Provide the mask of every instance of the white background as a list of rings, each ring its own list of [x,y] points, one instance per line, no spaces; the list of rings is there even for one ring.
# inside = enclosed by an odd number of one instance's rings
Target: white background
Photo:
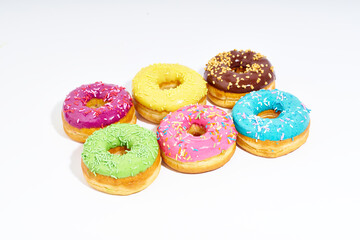
[[[200,2],[142,1],[6,1],[0,0],[0,80],[1,98],[0,219],[1,239],[241,239],[360,239],[360,218],[359,95],[360,4],[355,1],[268,1],[206,1]],[[305,145],[289,155],[273,159],[267,159],[250,155],[237,147],[234,157],[223,167],[208,173],[192,175],[178,173],[164,167],[153,184],[140,193],[125,197],[108,195],[92,189],[85,182],[80,167],[82,145],[69,139],[63,131],[60,115],[62,103],[68,92],[83,84],[99,81],[121,85],[131,91],[131,80],[141,68],[157,62],[183,64],[203,74],[203,69],[208,60],[219,52],[235,49],[251,49],[266,55],[275,67],[277,88],[294,94],[312,110],[310,135]],[[152,130],[155,126],[141,121],[137,123]]]

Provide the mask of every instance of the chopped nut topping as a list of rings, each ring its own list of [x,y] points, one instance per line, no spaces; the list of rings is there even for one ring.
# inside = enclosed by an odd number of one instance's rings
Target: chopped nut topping
[[[258,60],[264,57],[264,56],[259,53],[256,53],[255,55],[254,53],[253,60]]]

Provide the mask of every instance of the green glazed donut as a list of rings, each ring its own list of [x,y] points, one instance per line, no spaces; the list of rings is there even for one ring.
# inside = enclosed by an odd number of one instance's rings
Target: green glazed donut
[[[114,194],[127,195],[129,188],[135,187],[137,192],[136,185],[139,185],[139,177],[145,184],[141,184],[141,190],[148,186],[156,177],[159,171],[161,163],[159,155],[159,147],[155,133],[148,130],[137,125],[129,124],[120,124],[113,124],[105,128],[96,131],[88,137],[83,147],[82,158],[82,167],[85,178],[91,186],[101,191]],[[127,149],[123,155],[113,154],[108,151],[118,147],[124,147]],[[127,190],[124,192],[124,182]]]

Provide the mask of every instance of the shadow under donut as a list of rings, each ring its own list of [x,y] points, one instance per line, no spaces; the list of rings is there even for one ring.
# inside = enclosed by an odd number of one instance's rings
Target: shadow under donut
[[[81,154],[83,149],[83,145],[81,144],[79,144],[79,145],[72,154],[71,157],[70,169],[74,176],[83,184],[87,186],[89,186],[85,180],[85,179],[83,176],[83,174],[81,168]]]
[[[58,134],[63,137],[66,138],[70,139],[66,134],[64,131],[62,121],[61,114],[63,101],[58,101],[60,102],[56,103],[51,112],[51,122],[53,127]]]

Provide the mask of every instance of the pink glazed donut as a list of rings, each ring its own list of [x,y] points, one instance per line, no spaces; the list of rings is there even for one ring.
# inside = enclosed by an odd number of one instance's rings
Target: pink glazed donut
[[[167,115],[161,122],[157,131],[157,135],[162,157],[165,163],[170,167],[178,171],[188,173],[199,173],[213,170],[222,166],[229,161],[235,151],[237,133],[231,116],[224,111],[214,106],[202,105],[195,104],[183,107],[178,110]]]
[[[112,84],[105,84],[101,82],[97,82],[89,85],[83,85],[70,92],[67,96],[64,102],[62,112],[63,127],[69,137],[76,141],[83,142],[95,131],[114,123],[136,123],[135,111],[132,100],[131,95],[126,91],[124,87],[120,87]]]

